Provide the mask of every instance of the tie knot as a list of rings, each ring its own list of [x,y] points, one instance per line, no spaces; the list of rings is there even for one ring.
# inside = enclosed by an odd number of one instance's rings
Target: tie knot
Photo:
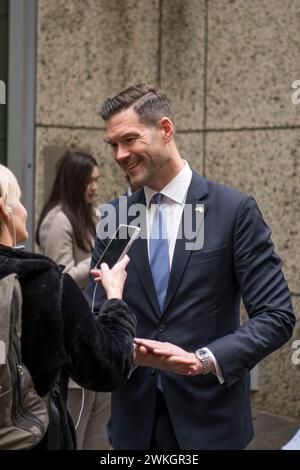
[[[163,196],[164,195],[160,193],[156,193],[152,198],[152,203],[154,204],[161,205]]]

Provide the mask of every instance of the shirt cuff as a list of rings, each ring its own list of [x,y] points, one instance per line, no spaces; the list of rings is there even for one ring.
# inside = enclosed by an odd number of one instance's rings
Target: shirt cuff
[[[216,375],[220,383],[220,384],[224,384],[225,381],[220,367],[214,355],[210,350],[211,349],[204,347],[206,348],[201,348],[204,350],[210,355],[210,357],[214,364],[216,372],[213,374]]]

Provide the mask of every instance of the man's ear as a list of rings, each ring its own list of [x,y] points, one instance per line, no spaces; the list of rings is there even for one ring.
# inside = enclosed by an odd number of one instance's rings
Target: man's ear
[[[163,133],[163,138],[166,143],[169,143],[172,139],[174,135],[174,125],[172,121],[167,117],[162,117],[159,123],[159,126]]]

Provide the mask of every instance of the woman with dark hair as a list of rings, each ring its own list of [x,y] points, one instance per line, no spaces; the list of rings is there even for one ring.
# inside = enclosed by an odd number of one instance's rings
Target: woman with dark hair
[[[95,235],[96,218],[95,217],[93,203],[97,194],[99,171],[96,160],[89,154],[80,151],[72,152],[68,150],[58,162],[55,180],[50,196],[43,209],[38,226],[36,239],[42,253],[65,267],[65,271],[75,280],[81,289],[86,288],[90,267],[91,254]],[[68,408],[76,425],[78,449],[99,450],[111,449],[107,435],[107,424],[109,420],[111,411],[111,393],[99,393],[88,390],[83,390],[74,382],[70,380],[69,389]]]
[[[65,271],[69,273],[81,288],[86,288],[90,266],[90,261],[95,235],[96,220],[93,205],[97,194],[99,173],[98,164],[92,156],[83,152],[73,152],[67,151],[58,162],[55,180],[50,196],[41,213],[37,229],[36,240],[42,252],[56,262],[65,266]]]

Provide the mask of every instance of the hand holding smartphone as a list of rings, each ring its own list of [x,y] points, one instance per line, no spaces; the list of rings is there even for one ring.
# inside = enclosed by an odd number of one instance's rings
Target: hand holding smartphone
[[[128,251],[134,241],[137,237],[140,231],[140,227],[121,224],[108,244],[106,248],[97,262],[93,270],[91,270],[91,274],[95,277],[96,284],[94,290],[92,302],[92,312],[94,312],[94,307],[96,291],[102,275],[101,271],[97,271],[100,267],[102,263],[106,263],[110,269],[127,254]],[[116,297],[113,284],[113,282],[104,287],[106,291],[108,298]],[[122,284],[121,295],[126,277],[125,267],[124,269],[124,277]],[[124,262],[124,266],[126,266],[127,262]],[[111,288],[114,292],[110,293]],[[119,293],[117,297],[121,298]]]
[[[99,269],[101,264],[105,263],[111,268],[126,255],[128,251],[134,241],[137,237],[140,231],[140,227],[134,226],[121,224],[108,244],[106,248],[97,262],[94,269]]]

